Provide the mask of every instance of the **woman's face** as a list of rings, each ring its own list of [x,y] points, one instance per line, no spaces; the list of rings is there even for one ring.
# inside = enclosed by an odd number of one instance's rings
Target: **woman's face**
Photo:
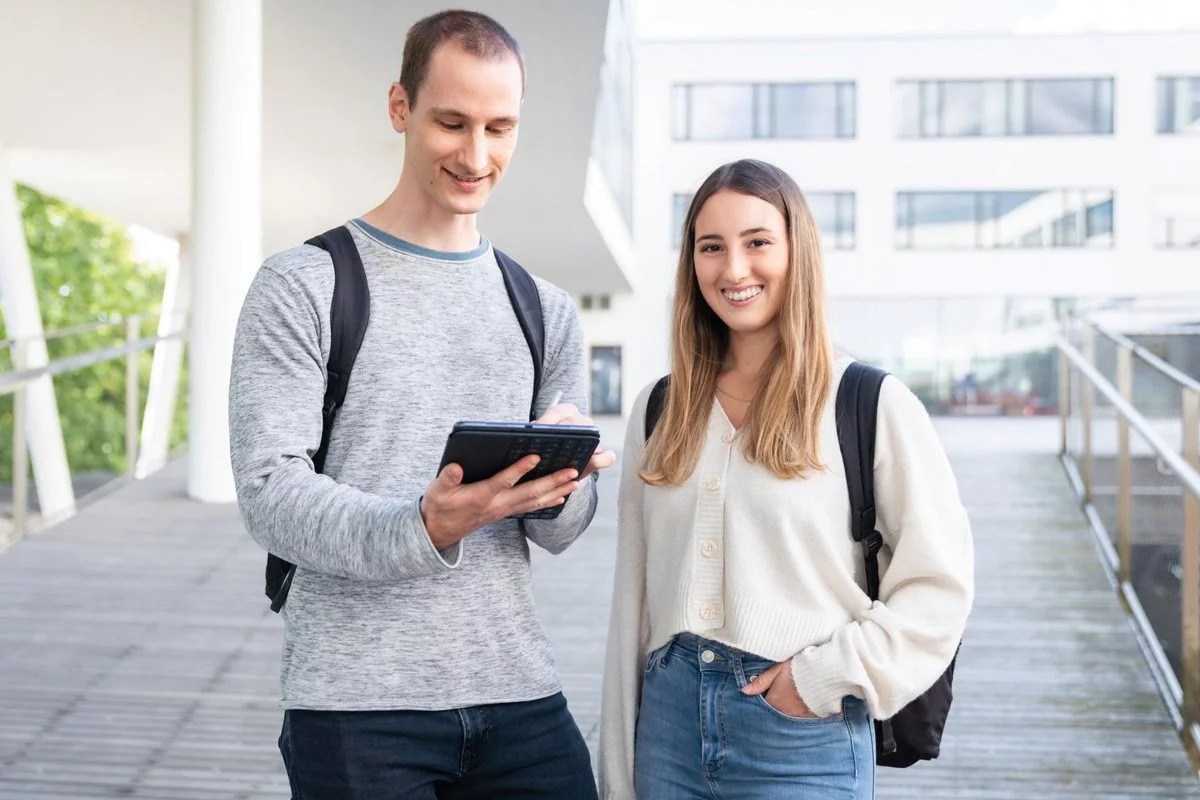
[[[790,250],[784,217],[773,205],[759,198],[724,189],[711,196],[703,205],[696,219],[694,260],[696,278],[702,295],[710,307],[733,333],[751,333],[775,326],[787,289]]]

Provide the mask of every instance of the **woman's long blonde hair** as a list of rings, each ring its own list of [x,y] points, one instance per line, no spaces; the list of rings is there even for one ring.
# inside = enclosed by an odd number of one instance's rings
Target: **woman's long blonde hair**
[[[799,186],[782,170],[765,162],[746,159],[723,165],[707,178],[693,197],[685,220],[675,285],[670,386],[663,414],[646,446],[639,474],[650,485],[680,485],[693,474],[703,448],[718,379],[728,349],[729,330],[703,298],[695,273],[695,224],[701,208],[714,193],[727,189],[766,201],[780,211],[785,220],[789,257],[785,295],[778,318],[779,340],[762,373],[760,388],[752,401],[740,437],[745,457],[781,478],[795,478],[822,466],[819,450],[819,427],[832,380],[832,349],[827,325],[824,279],[818,230]]]

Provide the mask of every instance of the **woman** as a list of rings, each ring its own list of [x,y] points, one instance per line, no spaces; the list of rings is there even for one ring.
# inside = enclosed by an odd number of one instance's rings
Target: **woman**
[[[953,475],[922,404],[898,379],[887,377],[880,394],[874,468],[879,528],[885,539],[880,600],[872,604],[864,591],[861,549],[851,541],[849,503],[833,411],[838,382],[851,358],[834,356],[827,325],[818,230],[795,181],[770,164],[745,159],[719,168],[701,185],[687,213],[676,280],[670,389],[653,435],[645,442],[646,387],[629,420],[620,493],[618,561],[605,670],[600,781],[605,798],[807,798],[860,800],[874,796],[874,718],[888,718],[927,689],[951,662],[972,601],[972,542]]]

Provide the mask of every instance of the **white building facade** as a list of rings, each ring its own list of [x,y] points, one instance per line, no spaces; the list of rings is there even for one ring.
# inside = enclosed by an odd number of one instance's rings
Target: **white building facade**
[[[1115,298],[1168,299],[1200,294],[1200,33],[762,41],[640,42],[635,50],[632,228],[640,270],[632,293],[580,297],[594,369],[605,372],[598,411],[629,410],[637,390],[667,370],[669,293],[678,254],[679,229],[690,195],[715,166],[740,158],[760,158],[786,169],[804,189],[821,229],[835,340],[840,347],[899,374],[936,410],[984,402],[1003,413],[1041,413],[1054,399],[1051,341],[1056,317],[1069,308]],[[617,387],[612,364],[621,363]]]

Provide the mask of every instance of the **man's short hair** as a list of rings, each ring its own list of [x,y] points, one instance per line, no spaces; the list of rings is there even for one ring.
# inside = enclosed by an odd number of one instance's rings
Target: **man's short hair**
[[[481,13],[463,10],[447,10],[427,17],[414,24],[408,32],[403,53],[402,69],[399,82],[406,92],[409,106],[415,105],[419,89],[427,77],[432,56],[438,47],[447,42],[452,42],[471,55],[487,60],[500,60],[511,56],[516,58],[521,70],[523,95],[525,80],[525,65],[520,46],[508,31],[491,17]]]

